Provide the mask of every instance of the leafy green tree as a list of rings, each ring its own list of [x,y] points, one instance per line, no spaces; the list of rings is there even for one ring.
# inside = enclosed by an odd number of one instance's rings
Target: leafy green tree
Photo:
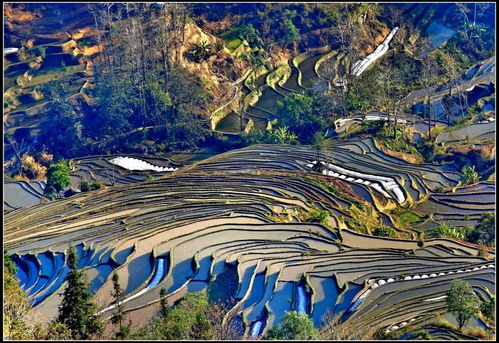
[[[45,194],[50,194],[51,190],[55,190],[57,196],[63,189],[69,185],[71,181],[70,176],[70,170],[68,165],[64,161],[59,163],[53,164],[48,168],[47,175],[47,184],[45,190]]]
[[[97,307],[92,301],[92,295],[89,289],[90,284],[84,271],[77,269],[78,263],[78,257],[75,249],[72,245],[68,250],[67,262],[70,270],[66,279],[67,285],[62,295],[63,298],[59,307],[59,311],[57,319],[58,322],[66,325],[71,331],[71,339],[82,340],[91,339],[97,336],[100,336],[103,330],[103,326],[100,318],[96,315]]]
[[[266,339],[277,340],[313,340],[318,338],[319,332],[314,326],[313,321],[305,314],[299,314],[295,311],[288,311],[281,319],[278,326],[270,329],[267,334]]]
[[[281,33],[279,41],[283,43],[288,44],[299,41],[300,39],[300,34],[299,30],[295,25],[292,20],[297,14],[296,11],[285,10],[282,21],[280,25],[280,33]]]
[[[116,334],[116,339],[126,339],[130,335],[131,329],[131,321],[129,320],[128,324],[124,324],[126,315],[124,311],[123,296],[124,298],[124,291],[121,287],[119,281],[119,277],[115,270],[112,276],[113,287],[113,291],[112,295],[114,299],[114,304],[116,304],[116,310],[113,314],[111,318],[111,322],[116,325],[118,325],[118,331]]]
[[[475,243],[488,245],[490,246],[495,244],[495,213],[491,212],[493,213],[488,213],[483,215],[480,219],[477,226],[472,230],[468,234],[467,240],[470,242]]]
[[[165,319],[163,330],[163,335],[162,339],[170,340],[185,339],[213,339],[213,333],[208,321],[210,306],[206,292],[196,292],[187,294],[174,308],[170,310]]]
[[[446,300],[448,306],[448,310],[455,316],[461,331],[463,327],[470,318],[478,313],[480,306],[480,301],[477,295],[473,292],[470,284],[462,280],[453,280],[451,283],[451,289],[446,293],[447,297]]]
[[[482,314],[489,318],[493,320],[495,319],[495,297],[491,297],[491,298],[489,301],[485,301],[481,303],[480,308],[480,312],[481,310]]]
[[[195,319],[191,327],[190,339],[195,340],[209,340],[214,339],[214,333],[211,324],[204,313],[196,312]]]
[[[285,98],[279,105],[277,110],[278,124],[280,127],[284,126],[288,127],[290,131],[297,135],[298,138],[301,143],[308,144],[312,143],[314,134],[323,130],[327,127],[327,122],[316,109],[316,105],[312,96],[306,94],[296,93],[292,93]]]

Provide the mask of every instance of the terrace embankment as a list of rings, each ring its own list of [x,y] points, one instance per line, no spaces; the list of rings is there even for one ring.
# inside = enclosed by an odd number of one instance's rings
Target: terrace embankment
[[[232,311],[241,315],[248,335],[256,328],[261,335],[277,323],[286,310],[295,309],[309,313],[319,326],[325,313],[332,312],[361,331],[367,328],[391,330],[403,322],[411,323],[411,327],[421,326],[435,311],[445,311],[440,297],[448,290],[450,275],[460,275],[478,289],[494,290],[491,279],[495,263],[479,255],[477,246],[447,239],[426,240],[421,247],[409,229],[396,228],[399,239],[372,236],[371,228],[398,225],[390,220],[387,204],[399,205],[392,187],[396,184],[406,200],[424,203],[428,197],[443,197],[432,190],[437,186],[456,186],[458,173],[432,165],[413,165],[381,153],[370,139],[335,144],[332,154],[318,153],[309,147],[260,145],[233,151],[203,160],[169,173],[156,180],[130,183],[75,195],[69,198],[16,210],[6,215],[4,238],[7,250],[14,255],[22,284],[46,321],[55,316],[60,298],[56,295],[64,288],[64,255],[69,245],[79,246],[80,264],[92,282],[92,289],[105,317],[110,315],[109,293],[113,290],[109,274],[116,269],[126,293],[125,306],[136,326],[141,325],[157,313],[161,288],[166,288],[170,304],[187,292],[217,289],[213,285],[226,279],[230,270],[234,271],[235,283]],[[317,159],[329,162],[332,174],[308,166]],[[95,167],[96,161],[80,162]],[[318,215],[322,210],[327,215],[322,220]],[[379,186],[364,183],[370,179]],[[495,259],[495,254],[491,251],[488,259]],[[169,163],[150,160],[151,164]],[[468,192],[455,192],[465,197]]]

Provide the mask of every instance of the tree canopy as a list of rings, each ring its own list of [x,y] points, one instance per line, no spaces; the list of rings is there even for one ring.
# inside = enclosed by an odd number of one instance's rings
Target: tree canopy
[[[278,122],[278,126],[282,127],[284,126],[289,128],[289,131],[297,135],[300,142],[306,144],[311,144],[316,133],[324,130],[327,126],[327,122],[318,108],[318,103],[312,95],[299,93],[292,93],[285,98],[279,105],[277,112]]]
[[[305,314],[300,314],[295,311],[288,311],[282,318],[278,326],[270,329],[267,334],[266,338],[273,340],[313,340],[318,338],[319,332],[314,326],[313,321]]]
[[[483,244],[488,245],[494,245],[495,241],[495,213],[487,213],[482,216],[479,221],[477,226],[468,234],[468,241],[475,243]]]
[[[47,184],[45,190],[45,194],[51,194],[53,190],[58,194],[66,187],[71,183],[70,174],[70,168],[64,161],[59,163],[53,164],[48,168],[47,175]]]
[[[455,316],[459,327],[461,330],[463,327],[470,318],[478,313],[480,306],[480,301],[477,295],[473,291],[470,284],[460,279],[451,281],[451,288],[446,294],[447,296],[446,301],[448,306],[448,310]]]

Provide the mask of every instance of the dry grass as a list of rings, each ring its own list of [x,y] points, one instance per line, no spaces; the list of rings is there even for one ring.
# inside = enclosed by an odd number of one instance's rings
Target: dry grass
[[[492,332],[484,330],[482,327],[474,327],[463,331],[464,335],[465,334],[476,337],[483,340],[495,340],[495,334]]]

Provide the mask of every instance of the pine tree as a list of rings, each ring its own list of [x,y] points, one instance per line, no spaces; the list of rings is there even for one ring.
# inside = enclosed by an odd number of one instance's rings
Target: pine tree
[[[166,294],[166,290],[165,288],[161,288],[160,291],[160,311],[163,318],[167,318],[168,314],[169,314],[170,310],[167,300]]]
[[[99,336],[102,333],[103,327],[99,317],[94,314],[97,312],[97,307],[92,301],[92,293],[88,290],[90,285],[84,271],[77,269],[78,259],[75,248],[71,246],[68,251],[68,264],[70,271],[66,279],[67,286],[62,294],[63,298],[59,307],[59,313],[57,321],[66,325],[71,331],[72,335],[71,339],[91,339],[95,336]]]
[[[117,273],[113,272],[112,280],[113,284],[113,291],[112,295],[115,299],[114,303],[117,304],[116,308],[116,312],[114,312],[111,318],[111,322],[116,325],[117,324],[119,329],[116,335],[116,339],[124,339],[128,337],[130,333],[131,323],[129,319],[128,324],[124,325],[125,317],[124,306],[122,301],[124,292],[119,283],[119,277]]]

